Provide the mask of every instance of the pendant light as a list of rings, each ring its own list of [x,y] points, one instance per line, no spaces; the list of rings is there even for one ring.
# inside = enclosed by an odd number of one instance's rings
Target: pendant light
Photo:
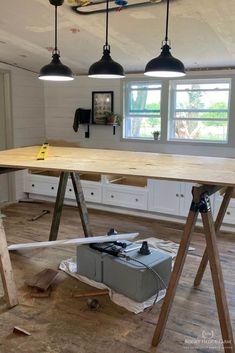
[[[169,11],[169,1],[171,0],[167,0],[167,4],[166,25],[166,29],[165,40],[162,42],[161,53],[159,56],[149,61],[146,66],[144,74],[148,76],[157,77],[180,77],[185,76],[185,71],[184,64],[179,60],[175,58],[171,55],[170,49],[171,49],[168,37],[168,33]]]
[[[90,66],[88,74],[88,77],[97,78],[107,79],[111,78],[122,78],[125,76],[123,67],[118,63],[113,60],[110,55],[110,46],[108,43],[108,27],[109,5],[109,0],[106,0],[106,39],[105,44],[103,47],[103,55],[101,59]]]
[[[49,0],[50,4],[54,6],[55,6],[55,46],[52,53],[52,59],[51,63],[42,67],[40,71],[39,76],[38,78],[42,80],[55,81],[69,81],[74,79],[71,69],[67,66],[62,64],[60,60],[60,53],[57,47],[57,7],[62,5],[64,1],[65,0]]]

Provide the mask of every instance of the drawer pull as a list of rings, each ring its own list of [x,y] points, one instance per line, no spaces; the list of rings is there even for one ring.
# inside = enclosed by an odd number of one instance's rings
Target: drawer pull
[[[72,189],[70,187],[69,192],[72,192]]]
[[[183,194],[179,195],[182,197],[180,198],[184,198],[184,195]]]
[[[232,213],[229,211],[227,211],[227,215],[230,215]]]
[[[140,200],[137,198],[134,200],[137,202]]]
[[[114,198],[114,195],[111,195],[111,198]]]
[[[51,190],[54,190],[54,187],[52,185]]]
[[[91,192],[92,197],[94,194],[94,192]]]
[[[32,187],[36,186],[34,185],[36,184],[32,184]]]
[[[179,194],[177,192],[176,197],[179,197]]]

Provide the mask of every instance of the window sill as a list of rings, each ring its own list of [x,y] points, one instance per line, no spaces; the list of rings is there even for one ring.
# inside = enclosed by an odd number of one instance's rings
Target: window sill
[[[135,142],[150,143],[163,143],[163,140],[162,142],[159,138],[159,140],[155,140],[150,138],[149,139],[145,138],[147,139],[139,138],[140,139],[136,138],[126,138],[122,137],[121,140],[121,141],[126,142],[124,141],[129,142]]]
[[[162,140],[146,139],[130,138],[126,138],[122,137],[121,140],[121,142],[126,142],[131,143],[129,142],[138,143],[156,144],[173,145],[181,145],[198,146],[213,147],[230,147],[230,144],[227,142],[218,142],[200,141],[180,140]]]
[[[201,141],[181,139],[170,139],[172,140],[167,140],[166,143],[173,144],[186,144],[193,145],[198,146],[196,145],[211,146],[227,146],[229,145],[228,141],[206,141],[201,140]]]

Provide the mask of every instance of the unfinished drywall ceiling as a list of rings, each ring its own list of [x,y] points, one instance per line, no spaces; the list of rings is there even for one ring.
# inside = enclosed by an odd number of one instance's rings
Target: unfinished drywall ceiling
[[[172,0],[170,8],[170,31],[169,35],[172,45],[172,53],[185,63],[186,68],[219,67],[235,67],[235,4],[234,0],[217,1],[213,0]],[[0,38],[0,60],[8,63],[13,64],[38,72],[43,65],[49,63],[54,41],[54,7],[50,5],[48,0],[1,1]],[[164,37],[166,2],[162,0],[161,2],[137,8],[125,8],[120,11],[114,11],[110,13],[110,41],[112,57],[122,65],[127,72],[142,72],[146,64],[150,59],[159,54],[161,42]],[[58,8],[59,46],[63,63],[70,66],[75,74],[86,74],[90,65],[101,57],[105,31],[105,14],[79,15],[72,10],[68,0],[65,0],[64,5]]]

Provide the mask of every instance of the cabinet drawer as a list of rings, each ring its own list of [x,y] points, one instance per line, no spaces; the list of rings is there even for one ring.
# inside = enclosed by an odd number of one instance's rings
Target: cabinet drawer
[[[91,187],[83,187],[84,197],[86,201],[93,202],[97,202],[101,203],[102,199],[101,186],[99,187],[95,187],[89,186]]]
[[[88,185],[90,186],[85,185],[82,183],[83,184],[82,187],[84,195],[84,197],[86,201],[100,203],[102,199],[101,194],[101,186],[99,185]],[[75,196],[71,181],[70,180],[66,189],[65,198],[75,200]]]
[[[45,177],[30,175],[28,175],[25,182],[24,191],[29,193],[42,195],[51,196],[56,196],[58,187],[58,180],[57,178],[49,177]]]
[[[109,186],[104,186],[103,189],[103,203],[106,204],[114,205],[124,207],[135,209],[147,210],[147,191],[145,190],[140,190],[136,188],[127,187],[121,186],[123,187]]]

